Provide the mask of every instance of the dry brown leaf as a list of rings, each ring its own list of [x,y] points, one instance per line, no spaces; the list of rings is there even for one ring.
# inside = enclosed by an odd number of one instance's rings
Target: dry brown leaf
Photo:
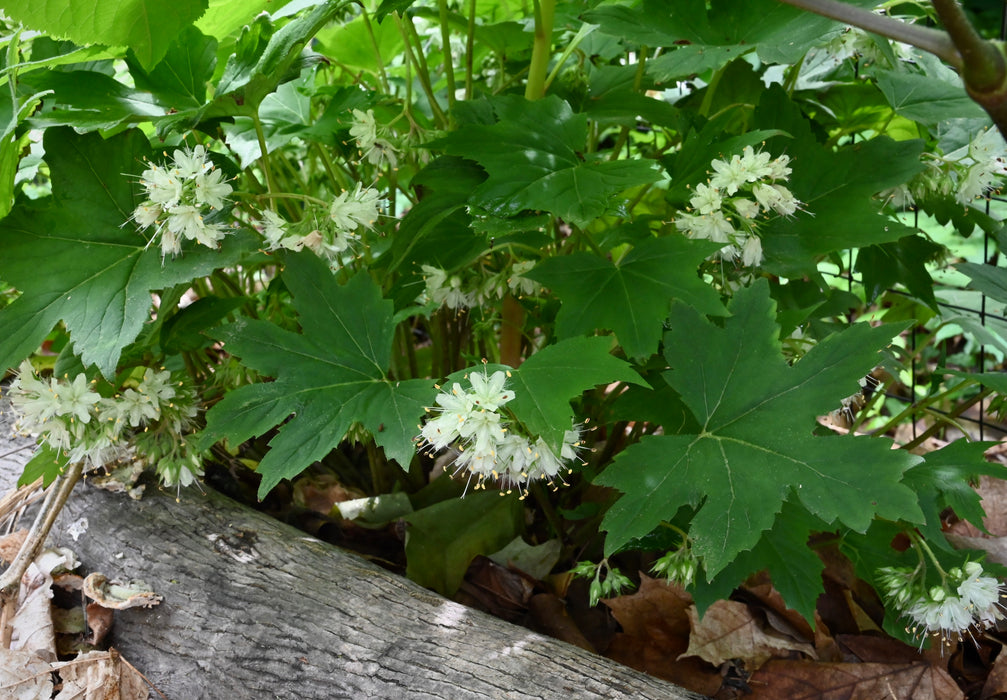
[[[1007,536],[1007,480],[1000,479],[984,475],[980,479],[976,490],[981,498],[981,504],[986,515],[983,521],[985,526],[991,535],[995,537]],[[967,521],[962,520],[951,525],[949,531],[957,535],[975,536],[983,536],[980,530]]]
[[[868,663],[820,663],[786,660],[770,660],[748,682],[755,694],[748,696],[753,700],[820,700],[825,697],[831,700],[964,700],[964,694],[946,671],[926,663],[900,664]]]
[[[605,654],[611,659],[705,695],[713,695],[721,687],[722,679],[719,672],[698,658],[679,658],[687,648],[690,626],[687,611],[692,604],[692,597],[681,588],[641,574],[641,586],[635,594],[604,601],[624,631],[615,635]]]
[[[61,568],[75,568],[77,564],[73,553],[65,549],[58,550],[44,550],[29,566],[22,578],[18,599],[17,609],[10,622],[12,631],[11,648],[33,651],[41,651],[56,658],[55,635],[50,611],[52,594],[51,587],[53,582],[52,571]]]
[[[28,533],[28,529],[21,529],[0,538],[0,560],[6,563],[12,562],[21,548]]]
[[[1007,537],[969,536],[947,533],[946,537],[953,546],[959,549],[972,549],[988,552],[988,560],[1007,566]]]
[[[987,677],[980,696],[978,700],[988,700],[992,697],[1001,694],[1007,694],[1007,654],[1002,651],[997,657]]]
[[[0,655],[0,696],[8,700],[37,700],[50,697],[53,689],[50,664],[31,652],[20,649],[4,649]]]
[[[118,653],[113,651],[92,651],[81,654],[75,659],[71,661],[53,665],[63,679],[63,688],[54,700],[147,700],[149,696],[148,686],[138,672],[130,664],[123,663]]]
[[[815,650],[810,644],[776,634],[766,630],[765,625],[761,620],[755,618],[747,605],[735,601],[721,600],[713,604],[700,619],[696,607],[691,605],[688,612],[692,625],[689,647],[683,656],[698,656],[714,665],[719,666],[730,659],[743,659],[747,670],[753,671],[773,657],[786,657],[796,652],[817,659]]]

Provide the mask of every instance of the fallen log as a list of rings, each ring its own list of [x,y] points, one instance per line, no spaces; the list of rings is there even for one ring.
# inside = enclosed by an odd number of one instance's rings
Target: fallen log
[[[517,698],[693,699],[701,697],[568,644],[535,633],[445,599],[354,554],[343,551],[208,489],[204,495],[191,488],[180,498],[150,489],[140,502],[79,483],[55,526],[50,541],[73,548],[87,571],[98,571],[110,578],[145,580],[164,598],[159,606],[118,611],[111,643],[170,700],[292,698],[444,698],[454,699]],[[0,415],[0,486],[11,487],[31,450],[10,452],[26,441],[10,437]]]

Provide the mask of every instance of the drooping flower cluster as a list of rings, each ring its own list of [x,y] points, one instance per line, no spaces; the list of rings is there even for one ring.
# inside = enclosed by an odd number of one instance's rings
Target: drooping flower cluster
[[[973,630],[985,629],[1004,617],[1004,607],[1001,603],[1001,584],[996,578],[986,575],[981,564],[968,561],[964,566],[950,569],[941,585],[925,586],[919,569],[887,567],[878,572],[880,592],[910,621],[909,631],[923,638],[936,634],[943,642],[957,641]]]
[[[962,205],[967,205],[991,191],[996,191],[1001,187],[1007,172],[1007,144],[995,126],[979,132],[971,142],[943,156],[927,154],[927,169],[906,184],[883,192],[881,196],[894,208],[901,209],[913,206],[917,201],[933,196],[943,197],[952,196]]]
[[[535,260],[516,261],[511,265],[497,272],[492,272],[481,266],[471,266],[453,274],[448,274],[445,270],[429,265],[421,266],[425,283],[424,294],[428,300],[438,305],[456,310],[473,307],[501,298],[508,292],[520,297],[537,293],[540,288],[537,282],[524,276],[534,268]]]
[[[442,391],[435,399],[437,406],[427,411],[439,414],[422,426],[418,440],[419,448],[437,452],[453,446],[459,451],[453,463],[455,473],[468,471],[470,480],[476,480],[476,488],[484,487],[486,481],[498,481],[503,488],[516,487],[524,491],[529,483],[540,479],[551,483],[558,477],[562,479],[561,472],[569,461],[576,459],[580,441],[580,431],[575,428],[565,432],[559,455],[541,438],[532,439],[518,433],[517,426],[500,410],[515,396],[506,386],[508,372],[498,371],[489,376],[484,372],[474,372],[467,376],[470,386],[466,390],[457,382],[453,383],[450,391]]]
[[[299,223],[291,224],[274,212],[265,210],[259,225],[269,250],[285,249],[297,251],[307,248],[336,268],[343,264],[344,255],[362,240],[359,229],[372,230],[384,203],[379,191],[357,183],[353,190],[340,193],[324,212],[311,210]]]
[[[197,410],[194,393],[172,378],[170,372],[145,369],[142,378],[110,397],[102,396],[96,389],[97,380],[89,380],[83,372],[74,376],[40,378],[29,362],[24,361],[9,388],[10,401],[17,416],[14,428],[24,434],[36,435],[40,443],[52,449],[68,462],[81,462],[89,469],[106,466],[135,454],[154,466],[166,485],[189,485],[201,472],[201,461],[191,439]]]
[[[772,160],[769,154],[746,146],[741,155],[735,154],[728,160],[716,159],[711,162],[711,176],[708,183],[697,185],[690,200],[691,212],[680,214],[675,220],[675,227],[693,237],[725,244],[718,254],[729,261],[739,259],[744,266],[755,266],[761,263],[763,256],[761,240],[758,233],[761,217],[773,215],[792,216],[800,209],[802,204],[783,183],[790,177],[789,157],[783,154]]]
[[[159,233],[162,256],[180,254],[182,240],[193,240],[214,249],[228,231],[220,222],[209,223],[205,220],[213,211],[221,209],[233,189],[224,180],[223,172],[213,166],[203,145],[197,145],[193,150],[179,149],[174,151],[171,164],[162,166],[153,164],[142,173],[140,181],[148,198],[136,208],[131,218],[142,230],[155,226],[155,238]]]
[[[378,127],[373,111],[369,109],[366,112],[358,109],[353,109],[353,121],[349,133],[356,141],[362,157],[373,165],[380,167],[387,164],[392,168],[396,167],[398,160],[397,150],[387,137],[387,129]]]

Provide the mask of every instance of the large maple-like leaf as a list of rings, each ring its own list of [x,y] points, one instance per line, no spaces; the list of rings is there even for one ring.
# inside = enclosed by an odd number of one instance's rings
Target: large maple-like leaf
[[[395,327],[392,301],[382,299],[379,287],[363,272],[341,287],[325,264],[310,252],[288,257],[283,280],[292,293],[304,334],[296,334],[264,321],[243,320],[219,330],[216,336],[225,341],[228,351],[240,357],[243,363],[277,380],[243,387],[227,394],[209,413],[201,444],[208,445],[222,437],[237,442],[262,434],[289,419],[270,442],[270,449],[259,465],[261,498],[283,479],[292,477],[339,445],[354,422],[362,423],[389,457],[406,466],[415,452],[412,440],[425,407],[432,404],[435,390],[427,380],[392,381],[386,375]]]
[[[113,376],[122,348],[134,340],[150,316],[151,292],[209,274],[218,267],[233,264],[251,244],[249,235],[228,235],[219,251],[188,244],[179,258],[163,260],[158,245],[152,245],[127,222],[139,200],[133,176],[145,167],[142,159],[150,152],[147,138],[136,129],[105,140],[97,134],[78,135],[70,128],[47,129],[43,142],[52,177],[52,196],[36,201],[20,200],[10,214],[0,222],[0,275],[23,294],[0,312],[0,368],[13,366],[36,349],[58,321],[63,321],[84,364],[95,364],[106,377]]]
[[[708,314],[722,315],[726,312],[716,292],[699,278],[697,269],[702,260],[721,246],[707,241],[692,241],[679,236],[648,240],[637,246],[617,265],[597,255],[582,253],[547,259],[527,275],[551,288],[564,303],[557,317],[557,332],[562,337],[590,333],[598,329],[612,329],[629,357],[645,357],[656,351],[672,297],[681,300]]]
[[[642,537],[685,504],[697,509],[688,532],[711,580],[741,552],[751,549],[773,523],[785,500],[794,500],[827,524],[841,524],[863,532],[875,516],[919,522],[923,519],[914,492],[900,482],[903,472],[920,459],[893,449],[887,439],[849,436],[813,437],[814,417],[829,410],[876,364],[879,350],[890,342],[894,329],[858,324],[823,341],[792,367],[782,355],[768,284],[762,281],[737,293],[728,309],[734,314],[720,328],[689,307],[676,303],[671,312],[672,329],[665,337],[665,354],[671,366],[667,378],[702,427],[700,433],[650,437],[627,449],[597,480],[624,493],[606,515],[603,526],[608,532],[606,551],[611,554],[633,537]]]
[[[610,160],[582,155],[587,138],[587,115],[574,114],[569,104],[554,95],[534,102],[515,96],[504,96],[494,100],[492,105],[499,122],[492,124],[471,124],[427,146],[476,161],[485,169],[489,177],[472,192],[472,202],[498,215],[509,216],[529,209],[551,212],[579,226],[584,226],[605,213],[615,195],[631,187],[654,182],[660,178],[660,171],[654,162],[645,160]]]
[[[179,0],[169,3],[146,0],[6,0],[3,12],[23,22],[28,27],[45,32],[51,36],[69,38],[80,44],[100,43],[111,46],[130,46],[144,67],[152,68],[164,54],[173,38],[186,26],[203,14],[207,6],[207,0]]]

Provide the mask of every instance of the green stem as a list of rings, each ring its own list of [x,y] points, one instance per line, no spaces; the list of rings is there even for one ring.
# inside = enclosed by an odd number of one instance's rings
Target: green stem
[[[267,146],[261,121],[258,114],[257,108],[251,115],[256,135],[260,149],[260,163],[266,182],[267,191],[271,193],[276,192],[277,188],[274,181],[271,169]],[[272,201],[271,206],[275,212],[275,207]]]
[[[405,53],[409,64],[416,68],[416,74],[424,93],[427,97],[432,113],[440,128],[447,128],[448,121],[435,96],[429,76],[429,71],[419,38],[414,25],[409,17],[401,18],[397,13],[393,13],[393,18],[403,38]],[[420,48],[420,52],[414,51],[412,44],[413,39]]]
[[[545,82],[545,90],[547,90],[559,73],[565,63],[583,40],[596,28],[594,25],[587,24],[583,24],[577,34],[570,41],[560,56]]]
[[[894,40],[913,45],[936,55],[957,68],[961,67],[962,57],[947,33],[935,29],[907,23],[882,15],[878,15],[867,9],[854,6],[838,0],[779,0],[779,1],[859,28]]]
[[[375,56],[382,88],[383,91],[390,94],[390,89],[386,72],[384,67],[384,63],[376,37],[375,37],[369,15],[364,7],[361,4],[361,9],[364,25],[370,41]]]
[[[545,82],[552,46],[552,34],[555,10],[555,0],[535,0],[534,7],[534,16],[535,22],[533,47],[525,93],[525,98],[529,100],[536,100],[542,98],[545,93]]]
[[[450,32],[447,0],[438,0],[438,7],[441,39],[442,43],[443,63],[443,70],[447,83],[447,99],[449,112],[454,109],[456,85],[455,81],[454,68],[450,43]]]
[[[471,100],[473,96],[474,51],[475,42],[474,38],[476,25],[476,0],[470,0],[468,9],[469,13],[466,37],[466,65],[465,88],[465,100]]]
[[[919,548],[934,565],[941,577],[942,582],[946,582],[948,576],[929,546],[922,537],[917,532],[910,530],[905,532],[915,546]]]

